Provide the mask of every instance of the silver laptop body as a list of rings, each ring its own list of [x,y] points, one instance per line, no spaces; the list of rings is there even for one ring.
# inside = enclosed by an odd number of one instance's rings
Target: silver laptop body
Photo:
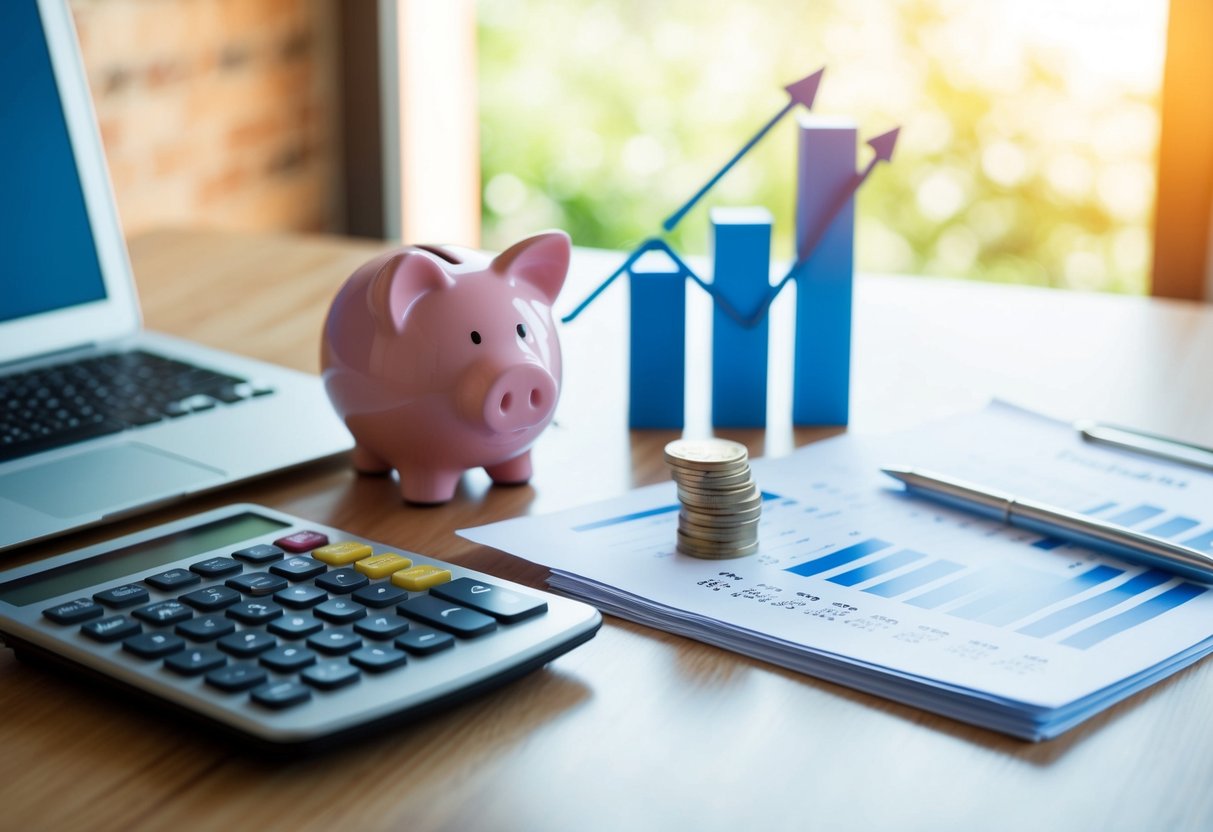
[[[143,330],[133,281],[70,13],[64,0],[5,0],[0,10],[0,184],[0,382],[34,370],[111,352],[137,350],[198,366],[238,381],[220,401],[196,397],[183,405],[187,413],[78,443],[0,461],[0,550],[118,518],[248,478],[340,453],[353,445],[347,431],[333,413],[318,378]],[[23,402],[12,384],[0,402],[0,415],[19,412]]]

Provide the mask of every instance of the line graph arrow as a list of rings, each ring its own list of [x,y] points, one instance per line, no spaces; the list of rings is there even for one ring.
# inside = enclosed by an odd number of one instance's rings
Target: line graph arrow
[[[667,232],[672,231],[681,220],[709,190],[775,126],[778,122],[800,103],[811,110],[824,72],[823,67],[815,72],[785,87],[789,97],[787,104],[772,118],[690,199],[664,221],[662,227]]]

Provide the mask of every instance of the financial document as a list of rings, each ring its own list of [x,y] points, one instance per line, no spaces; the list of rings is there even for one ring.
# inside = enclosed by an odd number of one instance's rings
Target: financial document
[[[886,464],[914,466],[1082,512],[1213,553],[1213,474],[1084,442],[1070,426],[999,402],[983,410],[895,435],[873,437],[842,436],[808,446],[783,458],[753,460],[752,470],[764,497],[757,555],[733,560],[699,560],[674,551],[679,507],[673,482],[639,489],[615,499],[556,514],[522,518],[461,531],[463,537],[548,566],[552,588],[588,600],[611,613],[994,730],[1034,740],[1053,736],[1213,650],[1213,596],[1208,585],[909,496],[878,469]]]

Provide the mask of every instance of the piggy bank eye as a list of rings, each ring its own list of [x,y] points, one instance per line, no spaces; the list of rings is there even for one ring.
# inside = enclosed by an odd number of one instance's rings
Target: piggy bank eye
[[[521,323],[519,323],[516,328],[516,331],[520,338],[526,338],[527,332],[525,326]]]
[[[477,331],[472,331],[470,335],[471,339],[474,344],[480,344],[482,340],[481,334]]]

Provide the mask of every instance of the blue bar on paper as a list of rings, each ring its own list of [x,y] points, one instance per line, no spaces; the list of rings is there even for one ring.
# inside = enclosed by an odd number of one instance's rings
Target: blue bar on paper
[[[1089,628],[1080,631],[1062,640],[1060,644],[1085,649],[1158,616],[1172,610],[1204,593],[1207,589],[1195,584],[1183,583],[1127,611],[1111,617]]]
[[[712,383],[712,424],[718,427],[766,427],[769,323],[765,314],[751,326],[743,326],[717,304],[713,312]],[[764,208],[715,208],[710,213],[713,235],[714,275],[711,290],[744,317],[762,306],[771,291],[770,270],[772,220],[770,212]]]
[[[802,576],[811,576],[854,561],[872,553],[892,546],[894,544],[878,539],[869,539],[832,553],[784,570]]]
[[[629,271],[630,297],[629,428],[681,429],[684,425],[686,300],[684,275],[675,263],[654,252],[640,258]]]
[[[983,573],[972,573],[950,582],[942,586],[906,600],[906,604],[926,609],[932,609],[984,588],[989,585],[989,576]]]
[[[1185,545],[1198,550],[1213,550],[1213,531],[1210,531],[1184,542]]]
[[[604,519],[572,527],[573,532],[583,532],[625,523],[658,515],[679,511],[682,504],[675,504]]]
[[[909,550],[903,550],[871,563],[827,579],[834,583],[845,586],[851,586],[892,571],[910,563],[926,558],[925,554]]]
[[[1157,570],[1149,570],[1107,591],[1055,612],[1018,630],[1022,634],[1037,637],[1048,636],[1098,613],[1117,605],[1156,586],[1174,578],[1173,574]]]
[[[1098,514],[1116,507],[1117,503],[1115,502],[1105,502],[1084,511],[1083,514],[1093,515]]]
[[[913,571],[865,589],[863,591],[883,597],[893,597],[925,585],[945,576],[964,569],[963,565],[941,559]]]
[[[981,616],[981,620],[985,623],[997,626],[1001,626],[1038,611],[1067,598],[1081,593],[1093,587],[1124,574],[1124,570],[1104,565],[1099,565],[1041,591],[1034,590],[1017,593],[1010,602]]]
[[[1033,547],[1049,551],[1057,548],[1067,543],[1064,539],[1052,537],[1047,537],[1036,541],[1031,544]]]
[[[994,592],[988,593],[969,602],[951,611],[951,615],[972,620],[978,619],[1007,604],[1020,590],[1011,586],[1011,588],[1001,588]]]
[[[1164,513],[1164,509],[1160,507],[1149,505],[1141,505],[1109,517],[1107,521],[1126,526],[1132,526],[1150,519]]]
[[[840,425],[848,423],[849,405],[854,249],[854,191],[856,179],[857,131],[854,125],[805,116],[800,119],[796,219],[797,261],[809,258],[801,265],[797,278],[793,397],[793,424],[798,425]],[[810,251],[805,249],[816,239],[818,244]]]
[[[1191,518],[1183,517],[1174,517],[1152,528],[1146,530],[1148,534],[1165,538],[1177,536],[1184,533],[1197,526],[1200,525],[1200,521]]]

